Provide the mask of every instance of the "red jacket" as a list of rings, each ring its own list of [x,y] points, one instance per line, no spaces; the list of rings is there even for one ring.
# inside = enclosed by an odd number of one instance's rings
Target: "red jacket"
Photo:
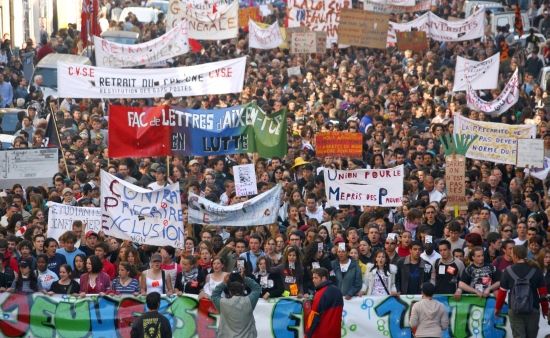
[[[105,272],[110,278],[112,281],[116,276],[116,272],[117,272],[115,267],[109,260],[105,259],[103,259],[102,264],[103,262],[103,267],[102,272]]]
[[[305,333],[308,338],[341,338],[341,330],[343,306],[343,295],[339,288],[338,288],[329,281],[324,282],[318,287],[314,297],[310,313],[306,321],[306,326]]]

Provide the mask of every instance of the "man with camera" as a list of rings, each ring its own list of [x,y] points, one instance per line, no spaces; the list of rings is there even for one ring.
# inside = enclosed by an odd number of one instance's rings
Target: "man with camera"
[[[244,276],[244,272],[234,272],[225,276],[224,282],[216,287],[213,292],[211,298],[214,304],[220,313],[221,318],[218,333],[218,338],[230,337],[249,338],[253,338],[257,337],[257,332],[253,312],[256,305],[261,294],[261,289],[260,285],[250,278]],[[230,296],[227,298],[222,298],[222,293],[225,289]],[[250,289],[250,293],[245,296],[245,288]]]

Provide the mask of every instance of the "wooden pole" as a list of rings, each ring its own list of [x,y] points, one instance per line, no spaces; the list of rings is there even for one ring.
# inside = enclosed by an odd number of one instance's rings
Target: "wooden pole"
[[[53,119],[54,127],[56,134],[60,143],[59,145],[59,149],[61,150],[63,162],[64,163],[67,176],[67,178],[70,178],[70,174],[68,168],[67,162],[65,156],[64,150],[62,144],[61,145],[61,140],[58,129],[57,124],[55,113],[52,107],[52,103],[50,101],[50,105],[51,117]]]

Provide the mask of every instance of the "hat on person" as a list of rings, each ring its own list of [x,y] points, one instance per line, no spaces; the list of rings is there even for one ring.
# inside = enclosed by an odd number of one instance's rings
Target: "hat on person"
[[[32,263],[30,259],[26,258],[22,259],[21,260],[19,263],[19,267],[24,268],[32,267],[31,266]]]
[[[297,157],[294,161],[294,165],[290,168],[294,169],[296,167],[304,165],[309,163],[311,162],[306,161],[301,157]]]
[[[198,165],[199,163],[200,162],[195,159],[192,159],[188,164],[189,168],[190,167],[196,164]]]
[[[95,232],[91,230],[87,232],[86,233],[85,237],[88,238],[92,236],[95,236],[97,238],[98,236],[96,232],[95,234]]]
[[[153,262],[157,261],[158,262],[162,262],[162,256],[160,254],[156,253],[151,256],[151,260],[149,261]]]
[[[95,137],[97,139],[103,139],[103,135],[101,133],[97,133]]]
[[[158,166],[156,170],[156,174],[157,173],[167,174],[165,173],[167,172],[165,167],[163,166]]]
[[[85,138],[88,139],[89,137],[87,132],[86,131],[82,131],[79,135],[81,138]]]
[[[150,170],[156,172],[156,171],[160,166],[160,164],[158,163],[152,163],[150,167]]]
[[[65,195],[66,193],[70,193],[72,194],[73,192],[71,188],[64,188],[62,191],[62,195]]]
[[[16,107],[19,108],[23,108],[25,104],[25,99],[23,98],[18,98],[16,101]]]

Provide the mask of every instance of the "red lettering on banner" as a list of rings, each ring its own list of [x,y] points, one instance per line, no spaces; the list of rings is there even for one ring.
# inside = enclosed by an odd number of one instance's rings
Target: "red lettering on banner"
[[[201,298],[199,302],[197,313],[197,333],[199,337],[203,338],[216,338],[216,323],[217,319],[214,315],[220,314],[217,310],[212,301],[206,298]]]
[[[94,76],[94,69],[90,67],[81,67],[69,66],[69,70],[68,68],[69,75],[74,76],[78,76],[89,77],[93,78]]]
[[[118,309],[117,322],[118,334],[123,338],[130,338],[131,327],[134,320],[135,319],[134,314],[139,313],[145,313],[145,308],[144,304],[135,299],[127,298],[122,300],[121,301]]]
[[[228,78],[233,76],[232,68],[230,67],[226,67],[218,69],[217,69],[213,71],[209,72],[209,77],[212,78],[222,77],[223,78]]]

